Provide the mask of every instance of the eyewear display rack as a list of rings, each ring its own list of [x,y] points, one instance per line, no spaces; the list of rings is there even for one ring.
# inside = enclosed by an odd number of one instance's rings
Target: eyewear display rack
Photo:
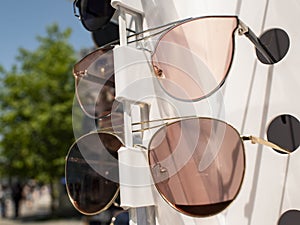
[[[119,11],[118,21],[119,27],[120,46],[117,48],[126,48],[127,44],[127,16],[129,15],[134,21],[136,33],[143,30],[143,16],[144,18],[142,7],[140,1],[132,0],[112,0],[111,5]],[[127,87],[126,81],[121,84],[116,75],[115,81],[116,83],[116,98],[123,103],[124,110],[124,140],[126,147],[130,151],[134,144],[140,144],[135,141],[132,133],[131,126],[132,116],[131,110],[133,106],[137,106],[139,110],[140,118],[141,122],[149,120],[149,107],[150,107],[147,103],[136,101],[118,96],[118,86],[123,89]],[[155,210],[155,206],[148,206],[136,207],[130,207],[128,208],[130,219],[130,225],[156,225]],[[122,194],[126,196],[126,190],[122,190],[122,183],[120,186],[121,202],[122,204]],[[120,164],[120,181],[122,181],[122,169]],[[131,76],[125,70],[125,76]],[[118,60],[118,56],[114,56],[117,62]]]
[[[115,77],[116,93],[116,99],[122,103],[124,108],[124,134],[125,150],[122,154],[126,154],[131,151],[139,150],[134,147],[143,141],[134,137],[132,130],[132,117],[138,117],[139,121],[142,122],[149,121],[150,105],[145,102],[139,100],[139,97],[131,99],[127,97],[126,88],[130,87],[132,80],[141,78],[140,75],[142,70],[127,69],[129,64],[129,67],[138,62],[138,58],[140,55],[143,59],[143,53],[138,53],[138,50],[131,46],[129,48],[127,41],[127,37],[128,33],[127,28],[128,21],[127,20],[128,16],[134,19],[135,29],[136,32],[140,32],[144,30],[143,26],[144,14],[141,0],[112,0],[111,5],[119,11],[118,21],[119,27],[119,33],[120,41],[119,45],[114,48]],[[120,190],[121,206],[129,210],[130,220],[130,225],[163,225],[166,223],[160,223],[159,216],[161,216],[160,207],[160,203],[153,200],[152,201],[144,201],[145,204],[140,204],[142,201],[135,199],[133,191],[128,189],[122,185],[123,177],[124,174],[133,170],[122,170],[122,160],[119,152],[120,184]],[[253,33],[249,32],[248,28],[242,24],[241,34],[245,34],[255,45],[259,52],[265,52],[265,49],[260,50],[260,43]],[[205,220],[201,221],[201,224],[226,224],[226,214],[221,214],[214,217],[214,222],[210,223],[210,220]],[[188,224],[190,223],[185,221],[192,221],[193,218],[186,219],[183,215],[181,219],[182,224]],[[132,110],[135,106],[139,111],[136,116]],[[273,66],[269,67],[268,66],[269,74],[273,73]],[[269,105],[269,99],[266,98],[264,105]],[[269,60],[266,64],[274,64],[273,60]],[[260,137],[264,134],[262,128]],[[262,121],[263,127],[266,121]],[[260,154],[257,159],[263,157]],[[166,216],[171,218],[171,214]],[[195,219],[194,224],[198,224]],[[132,204],[127,205],[128,201]],[[137,161],[131,160],[132,163]],[[263,54],[264,58],[268,58]],[[146,193],[150,193],[149,189]],[[136,196],[141,196],[138,193]],[[129,153],[128,159],[131,155]],[[123,202],[124,198],[126,203]],[[172,218],[173,221],[177,220]],[[249,224],[252,224],[251,220]]]
[[[294,28],[294,17],[278,17],[278,9],[285,9],[292,15],[292,9],[280,0],[268,1],[263,10],[249,0],[225,2],[218,0],[199,1],[195,0],[109,0],[104,3],[117,10],[114,14],[115,32],[119,39],[100,48],[88,55],[75,65],[73,73],[76,79],[77,99],[86,115],[98,119],[101,129],[80,137],[70,149],[67,159],[70,174],[77,178],[82,175],[84,186],[86,173],[81,173],[84,164],[92,181],[102,179],[99,186],[87,185],[90,189],[78,188],[69,195],[74,207],[85,213],[100,213],[107,209],[93,199],[103,190],[103,180],[108,192],[103,191],[103,196],[108,197],[106,207],[116,201],[118,206],[129,212],[130,225],[191,225],[264,224],[288,225],[277,222],[294,208],[299,208],[299,193],[295,188],[299,165],[297,153],[289,154],[299,148],[300,127],[297,118],[282,112],[292,112],[299,117],[299,108],[295,97],[299,84],[294,54],[300,51],[300,46],[294,45],[289,52],[290,40],[299,40],[299,34]],[[100,138],[103,146],[95,146],[91,137]],[[113,162],[103,156],[108,150],[113,152]],[[109,165],[109,169],[94,160],[97,156]],[[70,179],[69,193],[78,182],[74,179]],[[109,99],[109,117],[103,107]],[[198,77],[201,88],[196,89],[194,84]],[[95,112],[89,113],[90,106],[95,103]],[[244,141],[250,141],[258,147],[245,145]],[[79,150],[86,156],[77,156],[80,145],[84,148]],[[104,118],[109,118],[109,126],[105,124]],[[298,16],[299,9],[294,11],[294,16]],[[97,98],[99,86],[102,93]],[[86,205],[101,205],[94,208]],[[86,20],[92,15],[82,16]],[[94,85],[84,86],[91,81]],[[92,103],[89,96],[95,96]],[[244,36],[248,38],[238,38],[234,36]],[[80,89],[79,81],[84,81]],[[204,122],[212,122],[211,127]],[[253,11],[258,16],[253,18]],[[251,54],[249,47],[253,47]]]
[[[284,58],[289,48],[289,37],[283,29],[270,29],[274,24],[282,26],[297,38],[299,34],[294,31],[294,20],[289,18],[276,19],[278,16],[273,9],[274,17],[268,17],[269,0],[264,9],[259,12],[263,17],[254,20],[251,11],[259,9],[250,1],[233,1],[224,3],[219,0],[214,1],[176,0],[111,0],[107,2],[117,10],[119,42],[110,43],[108,55],[100,54],[101,48],[87,57],[89,62],[93,56],[100,56],[95,63],[104,67],[95,67],[94,71],[109,75],[113,83],[113,97],[112,102],[122,105],[123,120],[121,126],[122,130],[109,135],[121,134],[117,151],[119,161],[113,165],[118,165],[118,184],[115,196],[120,195],[120,206],[129,212],[130,225],[138,225],[199,224],[203,225],[252,224],[263,224],[257,221],[275,221],[292,207],[299,205],[298,191],[294,191],[294,175],[298,169],[291,172],[292,167],[298,168],[299,163],[284,149],[258,138],[240,135],[248,135],[248,126],[253,134],[265,139],[268,135],[267,122],[283,111],[298,111],[297,103],[290,107],[278,106],[278,102],[288,99],[292,102],[295,93],[286,91],[297,79],[295,62],[289,64],[288,57],[275,68],[274,64]],[[180,134],[175,129],[169,136],[167,130],[173,123],[168,121],[201,114],[199,121],[214,121],[214,125],[221,124],[237,135],[235,139],[225,138],[213,130],[215,140],[204,134],[211,128],[202,129],[198,141],[207,138],[208,142],[196,142],[197,146],[203,146],[209,150],[209,158],[203,157],[205,151],[199,147],[196,157],[189,157],[193,160],[200,158],[199,162],[194,162],[193,171],[198,171],[199,177],[207,177],[205,189],[199,185],[191,174],[191,170],[185,170],[173,183],[171,179],[162,187],[168,191],[162,192],[159,186],[166,179],[172,178],[175,170],[176,176],[181,167],[173,169],[164,161],[171,153],[173,162],[177,163],[173,154],[177,147],[191,151],[193,147],[189,139],[183,138],[188,145],[179,145],[168,142],[182,138],[173,134]],[[202,81],[205,88],[213,91],[188,100],[197,100],[191,104],[177,96],[179,89],[185,93],[192,90],[193,84],[186,82],[186,77],[171,70],[169,71],[179,77],[178,86],[172,93],[167,92],[162,83],[168,83],[167,69],[155,64],[156,60],[162,64],[171,65],[181,71],[194,72],[205,75]],[[239,161],[228,149],[241,154],[240,148],[221,148],[208,144],[221,139],[230,144],[239,143],[243,146],[243,141],[247,140],[262,146],[257,147],[247,147]],[[226,167],[221,166],[216,170],[217,180],[205,170],[216,160],[215,149],[225,149],[223,155],[230,156],[229,163],[220,157],[216,162],[221,165],[234,165]],[[210,70],[206,69],[211,65],[220,65],[222,78],[212,90],[208,88]],[[207,55],[212,55],[210,64],[205,63],[180,51],[176,49],[160,47],[162,43],[173,44],[170,40],[174,41],[173,46],[180,46],[194,54],[200,49],[201,55],[194,55],[205,60]],[[290,115],[280,115],[279,125],[275,130],[275,142],[282,136],[284,126],[286,133],[293,132],[293,125],[288,126],[287,119]],[[231,23],[223,31],[223,26],[214,27],[199,26],[201,21],[215,21],[220,18],[230,18]],[[230,183],[244,185],[242,189],[236,185],[239,196],[235,195],[227,201],[211,197],[219,191],[221,196],[231,196]],[[243,40],[234,38],[234,32],[240,36],[245,36],[254,44],[256,56],[262,64],[253,60],[253,55],[249,53],[249,43],[244,45]],[[200,214],[192,214],[182,208],[192,206],[194,211],[199,201],[201,206],[209,207],[208,213],[201,207]],[[194,200],[198,197],[199,190],[207,194],[211,202]],[[185,134],[193,137],[203,125],[197,126],[194,119],[191,124],[196,124],[196,130],[186,127],[189,132]],[[282,0],[275,0],[271,3],[279,9],[285,8],[290,10]],[[216,203],[230,204],[231,208],[213,211]],[[187,41],[187,46],[178,44],[183,40],[191,36],[196,46]],[[190,154],[185,151],[180,151],[179,161],[190,166],[182,157]],[[176,28],[184,30],[182,37],[178,35],[173,39],[172,34],[176,33]],[[288,157],[269,151],[273,148],[288,154]],[[216,39],[225,40],[227,48],[217,43]],[[221,58],[224,54],[227,64],[212,59]],[[250,12],[241,13],[241,2],[246,3],[243,7]],[[239,18],[252,25],[253,32]],[[296,118],[295,127],[300,133],[299,122]],[[233,75],[225,82],[230,68]],[[289,78],[282,76],[286,71],[291,73]],[[265,201],[266,193],[273,199]],[[233,177],[240,177],[239,182],[234,182]],[[79,76],[88,71],[77,71]],[[240,167],[236,167],[236,161],[241,162]],[[223,177],[219,170],[229,175]],[[161,123],[163,129],[153,123]],[[159,84],[161,89],[156,89],[155,84]],[[231,171],[240,171],[237,176]],[[265,152],[262,145],[269,147]],[[240,132],[229,124],[234,124]],[[162,130],[162,134],[152,129]],[[176,60],[169,62],[175,55]],[[162,136],[168,141],[163,143]],[[237,55],[233,61],[233,52]],[[113,106],[110,111],[113,118]],[[168,192],[172,196],[169,202]],[[298,147],[293,139],[293,146]],[[158,59],[160,51],[163,56]],[[162,152],[167,148],[168,154]],[[204,29],[196,30],[197,26]],[[220,49],[225,51],[220,55]],[[189,182],[183,182],[185,177]],[[174,189],[168,189],[171,184]],[[218,31],[211,33],[207,30]],[[288,54],[293,54],[295,49]],[[213,189],[214,183],[217,188]],[[174,199],[179,196],[178,201]]]
[[[290,107],[278,106],[278,102],[283,103],[282,99],[293,101],[295,92],[284,91],[291,88],[297,78],[295,62],[287,60],[295,57],[288,57],[277,66],[272,66],[284,58],[289,49],[289,35],[283,30],[288,30],[294,39],[299,36],[294,29],[294,20],[287,18],[278,19],[275,10],[268,10],[270,1],[261,12],[263,19],[252,20],[251,10],[246,0],[238,1],[245,3],[248,13],[240,13],[242,5],[233,0],[225,4],[220,0],[195,1],[163,0],[109,0],[105,1],[118,11],[114,15],[114,20],[118,19],[118,41],[110,43],[90,54],[74,66],[77,83],[82,75],[88,75],[86,81],[96,81],[102,85],[103,77],[93,76],[93,71],[97,74],[106,78],[104,87],[109,89],[100,95],[116,106],[109,107],[110,127],[105,128],[100,118],[99,127],[103,126],[96,136],[116,138],[117,145],[110,139],[105,139],[110,146],[100,147],[99,155],[112,149],[114,153],[114,170],[105,170],[105,175],[115,174],[114,187],[106,186],[114,192],[114,200],[120,195],[120,206],[129,213],[130,225],[145,225],[192,224],[196,225],[261,224],[259,220],[273,224],[292,207],[299,205],[299,198],[293,202],[298,193],[293,190],[295,185],[293,167],[298,168],[299,163],[287,148],[281,148],[276,145],[283,133],[296,133],[285,139],[293,142],[293,151],[299,147],[300,128],[298,120],[289,115],[277,115],[285,111],[298,111],[297,102]],[[97,149],[87,137],[93,137],[96,132],[82,137],[69,151],[76,154],[78,144],[87,142],[87,154]],[[90,116],[99,115],[104,112],[99,98],[95,98],[95,103],[102,109],[90,115],[87,109],[91,104],[89,100],[85,105],[80,102],[83,111]],[[247,37],[254,45],[254,54],[249,54],[249,42],[245,46],[242,39],[235,38],[236,34]],[[277,125],[269,133],[268,121],[276,116]],[[282,0],[272,2],[276,9],[288,8]],[[81,158],[73,158],[68,154],[67,163],[80,162]],[[92,175],[98,176],[88,161],[84,161]],[[80,194],[95,197],[98,193],[88,190]],[[244,141],[250,141],[254,144],[262,144],[257,147],[244,146]],[[76,163],[74,175],[77,179],[81,163]],[[193,89],[198,79],[204,89]],[[93,201],[88,198],[87,203],[98,206],[101,202]],[[114,121],[114,111],[123,119]],[[88,97],[97,94],[98,89],[93,92],[88,90]],[[189,120],[191,125],[184,128],[183,122]],[[70,199],[76,203],[77,191]],[[280,24],[284,29],[269,29]],[[271,11],[273,21],[266,21]],[[282,76],[287,71],[291,73],[289,78]],[[265,200],[266,192],[273,200]],[[252,60],[255,52],[259,62]],[[249,135],[248,126],[254,136],[240,136]],[[253,28],[254,33],[240,18]],[[107,159],[103,158],[106,164],[112,165]],[[204,121],[214,123],[209,127]],[[77,183],[71,181],[71,189]],[[192,143],[193,136],[199,141]],[[106,185],[112,180],[105,178]],[[227,78],[230,69],[233,75]],[[268,138],[273,131],[274,138]],[[205,196],[200,200],[196,199],[201,195]],[[91,208],[93,214],[98,209]],[[170,71],[164,64],[172,67]],[[172,141],[182,140],[179,144]],[[222,75],[216,83],[217,76]],[[173,76],[178,79],[167,79]],[[268,146],[265,152],[263,145]],[[93,190],[99,190],[92,185]],[[237,55],[233,61],[233,54]],[[198,115],[191,119],[191,115]],[[110,195],[104,192],[105,197]],[[76,82],[77,92],[79,86]],[[292,117],[296,122],[292,123]]]

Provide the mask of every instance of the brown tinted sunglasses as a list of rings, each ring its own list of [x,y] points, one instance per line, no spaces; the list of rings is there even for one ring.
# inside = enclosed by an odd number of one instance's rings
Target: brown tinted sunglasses
[[[204,217],[218,214],[229,206],[237,196],[241,188],[244,176],[245,166],[245,148],[243,142],[249,140],[253,143],[263,144],[277,150],[282,153],[290,154],[290,151],[257,137],[251,136],[241,136],[235,128],[223,121],[217,119],[202,117],[188,117],[184,118],[174,118],[153,120],[148,122],[132,124],[134,133],[156,128],[157,130],[149,141],[148,147],[138,146],[148,150],[149,166],[154,183],[158,191],[170,206],[182,213],[197,217]],[[69,197],[76,209],[85,214],[95,214],[107,209],[118,195],[119,191],[119,168],[117,151],[123,146],[122,130],[119,126],[119,132],[112,132],[112,128],[107,128],[82,136],[72,145],[66,159],[66,185]],[[153,124],[145,128],[144,124]]]

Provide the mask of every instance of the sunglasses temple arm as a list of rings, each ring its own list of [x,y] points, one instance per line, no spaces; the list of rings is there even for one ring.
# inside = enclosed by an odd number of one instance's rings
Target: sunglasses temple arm
[[[128,44],[136,42],[147,39],[162,33],[166,31],[171,27],[189,20],[192,18],[187,18],[181,20],[172,22],[159,26],[142,31],[138,32],[130,30],[131,29],[126,28],[126,30],[133,33],[132,35],[127,36],[127,40]],[[104,48],[114,46],[120,44],[120,40],[118,39],[106,44],[100,48]],[[146,33],[157,30],[159,30],[162,29],[164,30],[156,32],[153,34],[151,34],[147,36],[142,36]],[[135,38],[134,40],[130,40],[133,38]],[[118,25],[120,24],[118,23],[117,23]],[[163,29],[164,28],[166,29]]]
[[[260,40],[251,29],[240,20],[239,21],[239,30],[238,28],[239,35],[244,35],[254,44],[256,48],[263,56],[266,60],[268,60],[270,64],[274,64],[276,63],[276,59],[273,56],[268,50],[265,45],[262,44]]]
[[[94,83],[100,84],[107,85],[111,87],[115,87],[115,82],[107,79],[103,79],[103,78],[92,75],[91,74],[87,75],[73,74],[75,78],[76,79],[80,78],[84,78],[86,80],[90,81]],[[80,73],[84,74],[86,72],[82,71]]]
[[[199,118],[196,116],[187,116],[175,117],[156,119],[150,120],[146,119],[149,118],[149,107],[151,106],[146,103],[142,102],[135,102],[135,104],[139,104],[142,122],[135,122],[130,125],[134,127],[138,126],[141,128],[132,129],[133,134],[134,133],[138,133],[165,126],[173,122],[184,119],[190,119]],[[120,128],[125,127],[122,125],[115,125],[117,126],[109,127],[105,127],[98,129],[98,131],[103,132],[111,132],[115,134],[119,134],[115,130],[116,128]],[[122,97],[118,97],[118,101],[122,102]],[[160,123],[156,125],[149,125],[152,123]]]
[[[142,132],[148,130],[154,129],[155,128],[159,128],[168,125],[168,124],[179,120],[186,119],[190,119],[199,118],[195,116],[183,116],[181,117],[175,117],[167,118],[157,119],[140,122],[132,123],[132,126],[142,126],[142,128],[140,129],[135,129],[131,132]],[[158,122],[162,122],[162,123],[155,125],[150,126],[150,123],[160,123]],[[146,125],[148,126],[145,126]]]
[[[76,9],[77,0],[74,0],[73,3],[73,10],[74,16],[79,18],[80,20],[80,16],[77,14]]]
[[[245,140],[250,140],[252,144],[261,144],[272,148],[281,152],[281,153],[285,153],[289,154],[291,153],[290,151],[279,146],[271,142],[265,140],[261,138],[253,136],[244,136],[243,135],[242,140],[247,141]]]

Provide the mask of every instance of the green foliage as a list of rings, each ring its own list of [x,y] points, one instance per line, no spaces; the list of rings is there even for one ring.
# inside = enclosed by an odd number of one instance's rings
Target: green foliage
[[[0,66],[1,79],[0,104],[0,174],[8,176],[14,176],[32,178],[45,182],[49,182],[53,179],[62,177],[64,174],[64,159],[67,153],[69,147],[73,141],[72,120],[72,107],[74,95],[74,80],[72,74],[72,68],[75,62],[75,51],[68,41],[71,34],[71,30],[60,31],[58,25],[54,24],[47,28],[47,33],[46,37],[36,37],[40,47],[33,51],[29,51],[25,49],[19,49],[19,55],[17,56],[18,64],[12,67],[10,71],[6,71]]]

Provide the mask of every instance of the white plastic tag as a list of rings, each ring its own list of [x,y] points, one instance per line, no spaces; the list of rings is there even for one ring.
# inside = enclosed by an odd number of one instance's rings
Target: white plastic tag
[[[153,192],[153,188],[154,188],[152,180],[148,163],[147,151],[143,149],[135,148],[122,147],[118,152],[119,159],[120,193],[121,203],[121,207],[125,208],[132,207],[141,207],[155,205],[154,201]]]

